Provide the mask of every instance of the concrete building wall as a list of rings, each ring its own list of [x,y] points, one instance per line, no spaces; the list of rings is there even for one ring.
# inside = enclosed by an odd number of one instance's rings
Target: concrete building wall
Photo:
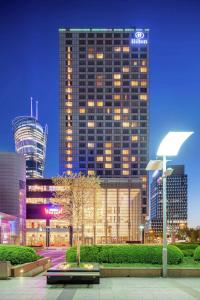
[[[25,227],[26,209],[25,205],[26,193],[26,167],[25,160],[24,156],[20,155],[16,153],[2,152],[0,155],[0,212],[8,214],[17,217],[16,224],[16,232],[15,243],[20,244],[25,244]]]

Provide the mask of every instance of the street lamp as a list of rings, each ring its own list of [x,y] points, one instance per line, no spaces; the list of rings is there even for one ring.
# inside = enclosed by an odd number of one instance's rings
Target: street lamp
[[[168,133],[161,142],[157,151],[157,155],[158,157],[162,157],[162,160],[158,160],[150,161],[145,169],[149,171],[162,170],[163,186],[163,249],[162,253],[163,273],[163,277],[167,277],[167,183],[166,178],[171,175],[173,171],[171,168],[167,169],[166,167],[167,161],[167,156],[177,156],[178,153],[182,145],[193,133],[194,132],[168,132]]]
[[[144,226],[142,223],[139,227],[141,231],[141,243],[144,244]]]

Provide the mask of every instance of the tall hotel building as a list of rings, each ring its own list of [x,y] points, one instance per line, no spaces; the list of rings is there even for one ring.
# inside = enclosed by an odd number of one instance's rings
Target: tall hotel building
[[[171,176],[167,177],[167,223],[168,235],[172,237],[176,234],[179,229],[187,227],[187,176],[185,173],[183,165],[174,165],[176,166],[171,166],[174,170]],[[151,227],[157,236],[161,235],[163,230],[163,217],[162,194],[163,191],[162,188],[161,172],[159,172],[153,179],[151,186]]]
[[[47,124],[44,129],[38,120],[37,105],[36,108],[36,116],[33,116],[32,111],[32,99],[31,101],[31,116],[24,116],[16,117],[13,121],[13,127],[15,144],[16,152],[25,156],[26,162],[26,178],[42,178],[44,173],[44,168],[46,152],[47,132]]]
[[[103,218],[99,229],[102,239],[106,242],[124,242],[130,240],[140,240],[139,225],[143,223],[148,212],[148,178],[145,170],[148,158],[149,108],[148,82],[149,78],[149,29],[60,29],[60,137],[59,156],[60,174],[68,175],[79,172],[87,174],[95,174],[102,178],[103,189],[99,201],[101,205],[99,212]]]

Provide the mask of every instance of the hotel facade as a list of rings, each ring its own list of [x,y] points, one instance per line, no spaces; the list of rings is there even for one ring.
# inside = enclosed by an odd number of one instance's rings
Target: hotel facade
[[[104,212],[102,227],[106,228],[102,236],[102,241],[114,243],[140,239],[140,224],[145,223],[145,218],[148,213],[148,177],[145,169],[148,161],[149,129],[149,29],[128,29],[59,29],[60,39],[60,122],[59,159],[60,175],[69,175],[79,172],[90,175],[95,174],[101,178],[104,191],[98,202],[109,209]],[[135,214],[131,215],[131,206],[135,206]],[[136,224],[130,231],[131,224]],[[127,228],[122,232],[123,225]]]

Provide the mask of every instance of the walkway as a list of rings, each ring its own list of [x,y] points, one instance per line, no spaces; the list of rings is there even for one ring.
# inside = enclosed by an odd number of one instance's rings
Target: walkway
[[[101,284],[97,285],[83,286],[73,286],[55,285],[47,286],[45,276],[39,276],[31,278],[25,277],[11,279],[6,281],[1,279],[0,284],[0,299],[5,300],[85,300],[189,300],[200,299],[200,279],[198,278],[169,279],[157,278],[115,278],[101,279]]]
[[[57,248],[59,249],[53,248],[48,248],[50,249],[46,249],[40,250],[39,249],[38,254],[43,256],[45,257],[49,257],[51,258],[52,266],[54,266],[60,263],[65,261],[65,259],[66,249]]]

